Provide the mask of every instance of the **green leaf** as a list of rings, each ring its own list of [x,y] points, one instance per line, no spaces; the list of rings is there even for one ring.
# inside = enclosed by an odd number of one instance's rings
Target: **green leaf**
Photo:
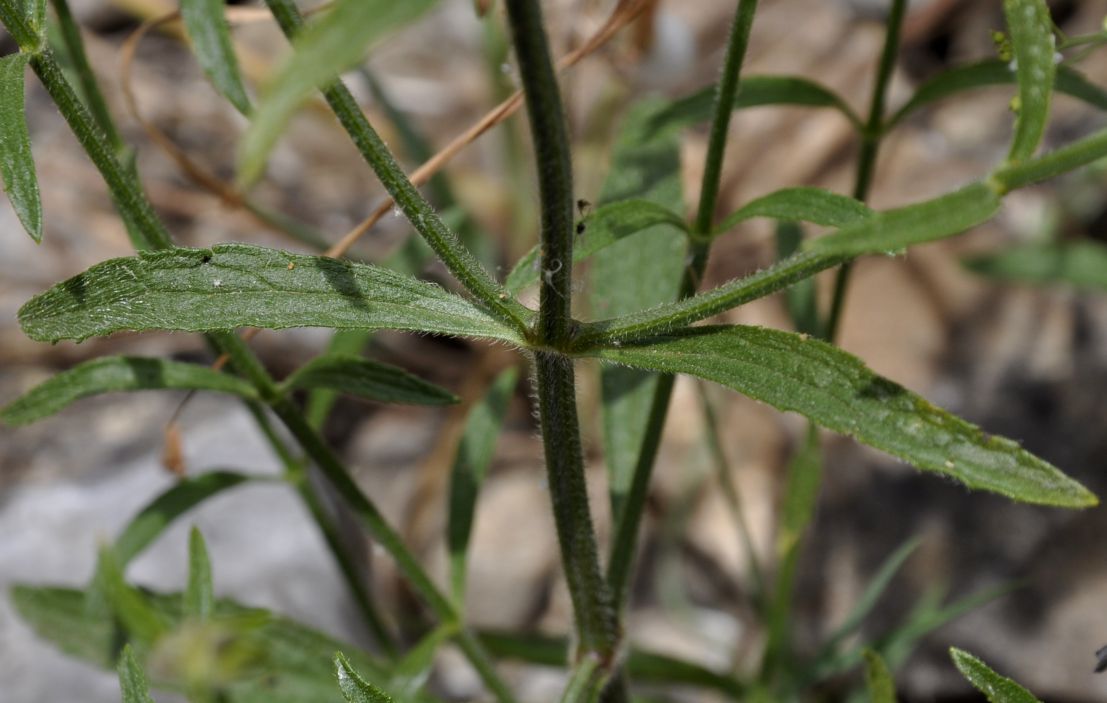
[[[866,647],[863,651],[865,663],[866,682],[871,703],[896,703],[895,687],[893,678],[880,654]]]
[[[260,175],[269,152],[295,109],[316,89],[337,78],[341,72],[353,66],[361,60],[371,44],[392,34],[403,25],[412,21],[436,4],[438,0],[339,0],[331,10],[319,20],[308,25],[293,41],[294,54],[277,73],[259,104],[242,144],[239,159],[241,181],[250,183]]]
[[[1052,20],[1044,0],[1004,0],[1004,7],[1015,57],[1017,79],[1019,91],[1015,132],[1007,162],[1017,163],[1030,158],[1038,148],[1045,131],[1056,69],[1054,61],[1055,43]]]
[[[783,189],[751,201],[727,217],[715,229],[715,235],[729,231],[740,223],[749,219],[761,217],[787,221],[799,221],[840,228],[859,222],[871,216],[874,212],[858,200],[822,189],[810,187],[797,187]]]
[[[166,620],[150,604],[143,593],[126,583],[122,566],[114,551],[109,548],[105,548],[100,551],[97,563],[95,579],[97,588],[104,595],[111,611],[131,638],[144,646],[149,646],[170,629]]]
[[[1023,687],[1014,681],[998,674],[986,665],[983,661],[964,651],[956,648],[951,648],[950,653],[956,667],[978,690],[984,693],[990,703],[1041,703],[1036,697]]]
[[[836,109],[846,117],[857,129],[861,129],[862,123],[845,101],[832,91],[808,79],[791,76],[747,76],[742,78],[735,101],[735,109],[777,105]],[[713,115],[714,85],[673,103],[656,114],[650,122],[651,131],[683,128],[707,121]]]
[[[622,239],[593,256],[588,298],[592,311],[608,316],[620,316],[676,300],[688,248],[685,233],[670,224],[659,224]],[[601,190],[600,205],[633,199],[652,203],[670,212],[681,211],[683,204],[680,170],[680,137],[675,130],[656,131],[652,125],[668,109],[663,101],[647,100],[634,105],[625,117],[613,149],[609,173]],[[628,369],[602,368],[601,372],[604,448],[614,518],[617,524],[623,501],[629,490],[646,435],[652,405],[659,380],[656,375]]]
[[[187,617],[195,620],[202,621],[210,619],[214,606],[214,599],[211,566],[205,542],[198,528],[193,527],[190,533],[189,542],[189,573],[187,585],[183,600],[183,614]]]
[[[1107,245],[1093,241],[1080,241],[1069,243],[1053,243],[1024,245],[1006,249],[996,254],[969,259],[962,263],[971,271],[996,279],[1039,284],[1066,284],[1079,288],[1107,290]]]
[[[41,200],[24,108],[24,73],[29,60],[29,54],[18,53],[0,58],[0,171],[5,189],[14,209],[26,232],[38,243],[42,238],[42,211]]]
[[[426,635],[410,649],[394,667],[388,688],[399,700],[405,700],[415,695],[423,688],[431,673],[437,653],[457,632],[457,626],[448,623],[439,626]]]
[[[817,428],[813,424],[808,426],[807,431],[798,450],[789,464],[787,489],[785,494],[781,511],[780,534],[778,538],[778,551],[784,558],[794,551],[813,520],[822,483],[822,455]]]
[[[574,345],[576,350],[587,351],[590,346],[619,341],[627,341],[667,331],[711,316],[785,288],[816,273],[861,255],[877,253],[894,254],[909,246],[936,240],[963,232],[989,219],[999,208],[999,197],[991,187],[982,183],[976,183],[932,200],[900,208],[876,213],[837,232],[808,242],[805,251],[766,269],[685,300],[617,318],[584,324]]]
[[[1009,85],[1016,82],[1016,76],[1008,63],[997,59],[988,59],[983,61],[953,68],[939,74],[919,87],[911,99],[898,110],[883,126],[887,132],[912,113],[925,106],[961,92],[992,86]],[[1082,73],[1065,66],[1057,66],[1054,85],[1056,90],[1083,101],[1102,110],[1107,110],[1107,91],[1088,81]]]
[[[342,694],[348,703],[392,703],[393,699],[383,691],[364,680],[353,667],[344,654],[338,653],[335,658],[335,671]]]
[[[448,391],[400,368],[353,354],[333,353],[316,357],[295,371],[281,386],[286,389],[307,389],[326,388],[384,403],[419,405],[445,405],[457,403],[459,399]]]
[[[513,367],[499,373],[482,400],[469,411],[465,427],[457,449],[451,473],[447,533],[451,578],[451,593],[456,604],[462,604],[465,590],[467,552],[478,493],[490,466],[496,445],[517,381],[517,372]]]
[[[224,0],[180,0],[180,10],[185,28],[193,44],[194,50],[201,67],[218,90],[227,99],[243,114],[249,114],[250,102],[241,79],[227,21],[224,12]]]
[[[135,658],[134,653],[130,645],[125,645],[119,660],[118,671],[123,703],[155,703],[150,696],[145,674]]]
[[[214,471],[183,478],[144,507],[128,524],[114,542],[114,551],[119,564],[124,567],[154,541],[177,518],[205,500],[219,493],[255,479],[245,474],[223,471]]]
[[[53,376],[0,410],[0,421],[10,425],[25,425],[56,413],[79,399],[104,393],[162,389],[207,390],[222,392],[248,399],[257,399],[257,392],[251,384],[237,377],[201,365],[152,358],[113,356],[90,360]]]
[[[972,488],[992,491],[1019,501],[1066,507],[1091,507],[1099,502],[1093,494],[1046,462],[1021,449],[1014,441],[987,435],[981,429],[934,406],[900,386],[871,372],[861,361],[831,345],[791,333],[746,326],[708,326],[598,351],[590,354],[637,368],[673,373],[687,373],[716,382],[782,410],[800,413],[818,424],[907,461],[921,469],[949,476]]]
[[[573,252],[573,263],[581,261],[627,237],[665,224],[680,231],[686,231],[687,225],[681,217],[663,205],[643,199],[630,199],[609,203],[599,207],[582,221],[584,231],[578,236]],[[526,253],[515,265],[505,281],[505,287],[514,294],[538,280],[539,250],[537,246]]]
[[[785,290],[786,307],[790,318],[796,331],[816,336],[822,336],[822,324],[820,320],[816,282],[812,276],[795,283]],[[778,221],[776,226],[777,262],[784,261],[799,251],[802,244],[804,234],[802,226],[798,223],[789,221]]]
[[[1107,129],[1102,129],[1086,137],[1038,157],[1021,163],[1003,165],[991,174],[989,181],[1001,194],[1046,180],[1089,164],[1107,155]]]
[[[39,341],[78,340],[123,330],[148,330],[213,331],[245,326],[273,328],[308,326],[359,329],[391,328],[445,334],[484,337],[522,344],[515,332],[475,305],[436,286],[379,267],[238,244],[227,244],[208,249],[172,249],[105,261],[33,298],[20,309],[20,321],[27,335]]]
[[[914,538],[904,543],[884,561],[874,576],[869,582],[861,596],[843,622],[828,638],[822,650],[829,654],[843,641],[859,629],[866,617],[870,614],[900,568],[919,546],[920,539]]]
[[[337,697],[331,652],[345,650],[355,667],[376,680],[388,680],[381,665],[354,647],[279,616],[221,599],[214,603],[213,620],[230,629],[239,646],[258,652],[265,669],[264,675],[238,678],[223,689],[227,703],[303,703],[307,701],[334,701]],[[105,669],[113,668],[119,647],[117,627],[110,613],[89,613],[85,607],[86,593],[74,589],[17,585],[10,591],[11,602],[21,617],[41,637],[53,643],[65,653]],[[145,595],[150,607],[177,632],[184,622],[181,593]],[[178,672],[158,670],[152,682],[155,687],[186,691],[188,682]],[[429,697],[421,696],[416,700],[427,701]]]

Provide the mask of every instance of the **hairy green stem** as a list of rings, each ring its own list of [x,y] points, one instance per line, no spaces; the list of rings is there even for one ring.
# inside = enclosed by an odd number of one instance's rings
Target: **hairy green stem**
[[[714,106],[714,111],[701,187],[699,205],[693,231],[699,235],[709,235],[713,227],[730,122],[739,88],[741,71],[757,6],[757,0],[739,0],[732,26],[721,76],[717,85]]]
[[[907,0],[893,0],[888,19],[885,40],[872,93],[868,118],[863,131],[853,194],[854,199],[864,202],[868,199],[884,129],[885,104],[887,91],[899,51],[900,38],[908,4]],[[847,262],[839,270],[836,277],[828,320],[824,330],[826,340],[833,342],[838,333],[853,262]]]
[[[255,402],[247,402],[246,406],[283,466],[284,479],[293,486],[310,513],[347,583],[355,602],[373,638],[386,656],[394,659],[398,652],[392,636],[383,618],[373,603],[359,568],[343,543],[335,524],[319,496],[311,486],[306,462],[294,456],[274,428],[263,406]]]
[[[687,299],[695,293],[705,273],[712,240],[708,236],[712,231],[730,121],[740,84],[741,72],[757,7],[757,0],[739,0],[729,37],[724,66],[715,95],[714,112],[698,210],[690,246],[690,263],[686,268],[679,288],[678,299]],[[631,485],[616,527],[607,574],[607,578],[614,594],[616,606],[621,608],[627,592],[644,507],[675,380],[674,375],[664,375],[659,380],[652,399],[647,427],[634,471]]]
[[[299,409],[283,396],[276,384],[246,344],[232,332],[213,332],[208,335],[223,352],[228,354],[239,371],[254,384],[260,394],[347,503],[364,527],[393,557],[401,570],[438,618],[445,622],[461,622],[456,612],[376,508],[356,485],[334,453],[310,426]],[[100,171],[119,204],[134,221],[140,224],[151,248],[168,248],[172,246],[167,232],[135,179],[123,169],[114,155],[107,138],[69,85],[51,52],[46,48],[32,58],[31,64],[82,145]],[[500,701],[508,702],[514,700],[505,684],[495,674],[487,657],[479,647],[463,644],[463,649],[488,686]]]
[[[566,578],[574,606],[575,623],[578,641],[577,660],[596,656],[606,665],[611,664],[619,641],[618,623],[608,587],[601,573],[588,499],[576,406],[573,360],[558,353],[538,351],[534,356],[536,382],[550,494]]]
[[[223,351],[229,355],[236,369],[255,385],[262,397],[345,502],[364,529],[391,555],[400,571],[426,603],[437,619],[444,624],[457,624],[461,629],[461,619],[446,596],[436,586],[414,556],[371,501],[354,482],[343,464],[290,400],[286,398],[247,345],[231,331],[210,334]],[[495,673],[486,653],[479,647],[463,646],[464,650],[490,689],[500,701],[506,702],[514,700],[506,686]]]
[[[550,494],[566,577],[573,603],[578,644],[577,664],[606,670],[613,661],[619,641],[618,623],[601,570],[587,492],[577,410],[573,360],[559,354],[541,351],[535,353],[535,375]],[[542,276],[537,337],[542,345],[558,347],[568,341],[573,322],[570,314],[572,249],[574,236],[572,177],[567,125],[547,42],[541,9],[537,0],[507,0],[506,8],[527,102],[527,110],[535,147],[541,199],[541,224]]]
[[[551,61],[540,6],[536,0],[514,0],[506,3],[522,83],[525,87],[525,97],[537,164],[541,207],[541,260],[540,303],[537,337],[542,344],[556,347],[566,340],[570,329],[572,252],[574,240],[572,171],[567,128],[555,72]]]
[[[533,313],[509,295],[503,287],[495,281],[446,225],[409,180],[341,80],[336,80],[322,90],[323,96],[365,160],[417,232],[423,237],[456,279],[493,314],[522,333],[526,333],[528,324]],[[266,0],[267,5],[284,34],[292,39],[303,25],[303,20],[293,0]]]
[[[51,0],[58,20],[58,25],[71,62],[80,84],[81,90],[93,118],[104,133],[117,154],[122,154],[126,146],[112,118],[105,98],[100,88],[94,72],[90,64],[85,50],[80,28],[73,16],[67,0]]]
[[[108,136],[103,131],[68,83],[51,49],[44,49],[32,57],[31,65],[82,146],[101,174],[120,209],[125,211],[145,240],[142,244],[148,249],[160,249],[172,246],[169,234],[135,178],[119,162]]]

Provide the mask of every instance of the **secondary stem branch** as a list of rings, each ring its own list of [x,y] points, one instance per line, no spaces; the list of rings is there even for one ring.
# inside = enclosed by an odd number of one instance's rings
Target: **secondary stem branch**
[[[534,356],[537,391],[550,493],[565,573],[573,603],[578,643],[578,662],[597,661],[605,671],[612,664],[619,641],[618,624],[608,588],[601,571],[587,492],[577,413],[573,360],[557,353],[538,351]],[[568,136],[559,90],[550,57],[541,11],[538,0],[507,0],[506,6],[519,65],[537,157],[542,207],[541,247],[543,272],[537,338],[544,344],[557,347],[567,342],[571,331],[571,272],[573,237],[573,198]]]

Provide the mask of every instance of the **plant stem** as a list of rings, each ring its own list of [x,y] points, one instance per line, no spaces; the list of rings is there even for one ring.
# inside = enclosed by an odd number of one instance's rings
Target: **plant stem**
[[[447,598],[436,586],[397,533],[390,526],[373,503],[365,496],[336,455],[309,424],[299,409],[281,393],[277,385],[246,344],[232,332],[210,333],[223,352],[229,355],[236,369],[255,385],[264,399],[342,498],[366,531],[392,556],[398,568],[442,624],[457,624],[460,633],[465,633],[460,617]],[[472,637],[466,638],[461,634],[456,638],[473,665],[496,698],[505,703],[513,701],[511,693],[495,672],[488,656]]]
[[[489,274],[442,221],[434,210],[407,178],[384,143],[368,121],[350,92],[339,79],[322,90],[323,96],[363,157],[416,230],[427,242],[458,281],[493,314],[525,335],[532,312],[513,298]],[[292,40],[303,25],[303,20],[293,0],[265,0],[284,35]]]
[[[886,94],[899,51],[900,38],[907,7],[907,0],[893,0],[887,23],[886,35],[871,99],[869,115],[863,130],[853,195],[857,200],[865,202],[868,198],[883,133]],[[837,336],[852,268],[852,262],[847,262],[840,268],[836,277],[830,311],[825,329],[825,338],[832,343]]]
[[[730,121],[736,96],[739,88],[741,71],[757,6],[757,0],[739,0],[729,38],[723,71],[716,89],[714,114],[701,190],[699,207],[693,229],[693,236],[690,246],[691,261],[684,273],[678,295],[681,300],[694,294],[705,272],[711,244],[709,234],[712,230]],[[675,379],[674,375],[664,375],[659,380],[652,400],[648,423],[629,490],[617,525],[607,572],[607,580],[614,594],[616,607],[622,607],[629,584],[632,563],[636,548],[639,529]]]
[[[272,426],[263,406],[250,401],[246,406],[283,465],[285,480],[294,487],[308,509],[346,581],[370,632],[386,656],[394,659],[397,654],[396,646],[383,618],[377,610],[368,592],[360,571],[342,541],[335,524],[317,493],[311,488],[306,462],[295,457]]]
[[[537,351],[534,358],[537,392],[550,494],[566,578],[573,603],[578,644],[575,663],[607,670],[612,663],[619,640],[618,625],[608,589],[602,576],[587,493],[577,411],[573,360],[555,352]],[[535,147],[541,198],[541,224],[542,276],[537,337],[541,345],[557,347],[568,341],[572,324],[570,315],[573,232],[573,196],[568,134],[556,78],[550,58],[540,5],[537,0],[507,0],[506,8],[527,102],[527,109]]]
[[[536,0],[507,2],[507,9],[526,102],[538,170],[541,207],[541,259],[540,304],[537,336],[540,343],[556,347],[567,339],[571,323],[571,280],[573,239],[573,195],[572,172],[567,128],[555,73],[552,64],[540,7]]]
[[[230,356],[236,368],[254,384],[260,394],[347,503],[364,527],[392,556],[399,567],[438,618],[446,623],[461,623],[457,613],[369,499],[362,493],[333,452],[310,426],[299,409],[283,396],[276,384],[246,344],[233,332],[211,332],[208,336],[222,351]],[[32,66],[80,142],[101,173],[126,216],[141,224],[150,248],[160,249],[172,246],[167,232],[135,179],[123,169],[113,154],[106,136],[74,93],[49,49],[44,49],[31,59]],[[514,700],[505,684],[496,675],[486,654],[478,646],[462,644],[464,651],[498,700],[507,703]]]
[[[60,31],[89,110],[96,123],[105,134],[117,155],[122,154],[126,147],[111,116],[106,101],[90,64],[85,50],[80,28],[73,16],[67,0],[51,0],[57,17]]]
[[[741,71],[757,6],[757,0],[739,0],[728,43],[722,74],[717,85],[713,116],[696,220],[694,226],[694,234],[709,236],[712,230],[728,136],[729,127],[740,82]]]
[[[118,161],[108,138],[70,86],[50,49],[46,48],[35,54],[31,60],[31,65],[89,157],[102,175],[118,205],[136,226],[144,239],[140,244],[146,249],[160,249],[172,246],[169,234],[150,204],[137,180]]]

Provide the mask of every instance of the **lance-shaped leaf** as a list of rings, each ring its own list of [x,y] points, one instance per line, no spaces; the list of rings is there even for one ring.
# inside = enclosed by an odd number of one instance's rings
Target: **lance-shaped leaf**
[[[833,227],[844,227],[869,217],[874,212],[858,200],[822,189],[810,187],[797,187],[783,189],[753,200],[729,215],[715,229],[716,234],[727,232],[742,222],[755,218],[768,218],[786,221],[804,222]]]
[[[122,567],[114,552],[109,548],[103,548],[99,554],[96,570],[96,586],[105,598],[112,614],[121,623],[129,638],[145,646],[149,646],[168,631],[169,624],[166,618],[153,607],[147,599],[146,595],[126,582]]]
[[[224,11],[225,5],[223,0],[181,0],[180,6],[182,19],[201,67],[221,94],[231,102],[241,113],[246,114],[250,111],[250,103],[241,78]]]
[[[185,617],[200,621],[210,619],[214,608],[214,598],[211,565],[205,542],[198,528],[192,527],[189,538],[189,563],[188,580],[185,593],[183,595],[183,613]]]
[[[624,238],[663,225],[684,232],[688,226],[681,217],[661,204],[643,199],[631,199],[604,204],[580,223],[583,229],[577,239],[573,252],[573,263],[581,261]],[[505,281],[505,287],[514,294],[538,280],[539,250],[537,246],[526,253],[515,265]]]
[[[267,156],[293,111],[316,89],[337,78],[341,72],[353,66],[362,59],[371,44],[391,34],[436,4],[438,0],[339,0],[325,16],[307,26],[294,41],[294,53],[278,72],[259,104],[243,142],[240,157],[240,179],[250,183],[260,174]]]
[[[120,683],[123,703],[155,703],[149,694],[149,689],[145,674],[135,657],[130,644],[124,646],[117,669]]]
[[[1001,676],[990,668],[981,660],[965,651],[955,648],[950,648],[950,654],[956,667],[969,682],[986,696],[990,703],[1041,703],[1036,697],[1023,687],[1011,679]]]
[[[436,286],[380,267],[238,244],[227,244],[208,249],[173,249],[106,261],[32,299],[20,309],[19,317],[26,334],[39,341],[78,340],[123,330],[147,330],[212,331],[248,326],[274,329],[305,326],[357,329],[396,329],[491,338],[522,344],[515,332],[477,306]]]
[[[865,663],[866,685],[871,703],[897,703],[894,680],[886,664],[880,654],[873,650],[866,648],[863,653]]]
[[[861,255],[877,253],[894,254],[910,246],[940,239],[960,233],[989,219],[999,209],[1000,199],[990,185],[976,183],[949,194],[910,206],[876,213],[835,233],[808,242],[805,250],[761,271],[685,300],[613,319],[592,322],[583,326],[574,344],[577,350],[586,351],[589,347],[614,341],[625,341],[660,333],[697,321],[775,292],[816,273]]]
[[[607,316],[621,316],[675,300],[678,294],[688,247],[685,233],[670,224],[659,224],[626,237],[603,249],[593,257],[587,294],[593,312]],[[670,212],[680,211],[683,205],[680,171],[680,137],[675,129],[654,129],[653,123],[667,108],[664,102],[650,100],[636,104],[626,116],[613,149],[610,171],[601,190],[600,205],[633,199],[648,201]],[[659,381],[657,375],[615,367],[601,369],[604,447],[614,517],[617,523],[647,436],[647,428]]]
[[[776,105],[835,109],[844,115],[857,129],[861,129],[862,122],[844,100],[832,91],[808,79],[792,76],[746,76],[741,79],[739,90],[735,100],[734,109]],[[675,102],[655,115],[648,125],[654,131],[686,127],[705,122],[712,117],[715,90],[712,86]]]
[[[419,405],[446,405],[455,403],[459,400],[453,394],[398,367],[365,358],[354,354],[333,353],[317,357],[298,369],[283,382],[282,387],[288,389],[330,389],[384,403]]]
[[[237,646],[257,653],[257,658],[265,667],[264,674],[238,678],[224,686],[221,692],[228,703],[296,703],[337,700],[332,652],[345,651],[356,669],[375,680],[387,680],[387,674],[381,665],[360,650],[302,625],[262,610],[246,607],[225,599],[215,600],[212,619],[234,636]],[[113,669],[120,644],[118,626],[110,613],[87,611],[85,592],[74,589],[17,585],[10,592],[11,601],[19,615],[37,634],[70,655],[105,669]],[[145,594],[149,606],[177,632],[184,622],[181,593],[168,594]],[[151,672],[153,685],[179,691],[187,689],[189,683],[180,671],[163,669]],[[429,697],[421,696],[414,700],[429,701]]]
[[[1017,163],[1031,157],[1041,142],[1048,117],[1056,67],[1054,62],[1055,44],[1052,21],[1044,0],[1004,0],[1004,9],[1011,35],[1019,93],[1015,133],[1007,161]]]
[[[57,374],[0,410],[0,421],[10,425],[24,425],[56,413],[79,399],[103,393],[163,389],[206,390],[226,393],[249,399],[258,399],[256,389],[243,379],[199,365],[153,358],[115,356],[94,359]]]
[[[943,72],[919,87],[909,101],[900,108],[884,125],[885,131],[889,130],[918,109],[961,92],[992,86],[1009,85],[1016,82],[1016,75],[1008,63],[997,59],[988,59],[983,61],[953,68]],[[1089,81],[1082,73],[1065,66],[1057,66],[1054,89],[1102,110],[1107,110],[1107,91]]]
[[[464,430],[457,449],[451,474],[447,531],[451,578],[451,595],[459,605],[463,603],[466,577],[466,560],[474,513],[479,490],[488,471],[517,380],[517,372],[512,368],[504,371],[494,380],[484,398],[469,411]]]
[[[342,695],[348,703],[392,703],[393,699],[383,691],[362,678],[350,663],[344,654],[338,653],[334,660],[335,672]]]
[[[124,567],[156,539],[177,518],[210,497],[254,479],[244,474],[225,471],[213,471],[195,476],[185,477],[157,497],[142,509],[128,524],[114,542],[114,551],[119,564]]]
[[[1107,245],[1092,241],[1082,241],[1073,243],[1035,244],[1012,247],[993,255],[971,258],[962,263],[972,271],[996,279],[1039,284],[1065,284],[1080,288],[1107,290]]]
[[[40,194],[25,115],[24,94],[24,76],[29,56],[23,52],[0,58],[0,175],[11,203],[26,232],[37,242],[42,239],[42,211]]]
[[[1011,440],[993,436],[869,370],[860,360],[829,344],[792,333],[748,326],[708,326],[596,351],[590,354],[637,368],[674,373],[687,373],[716,382],[784,411],[798,412],[820,425],[888,453],[922,469],[951,477],[972,488],[991,491],[1024,502],[1075,508],[1096,505],[1095,495],[1048,463],[1023,450]]]

